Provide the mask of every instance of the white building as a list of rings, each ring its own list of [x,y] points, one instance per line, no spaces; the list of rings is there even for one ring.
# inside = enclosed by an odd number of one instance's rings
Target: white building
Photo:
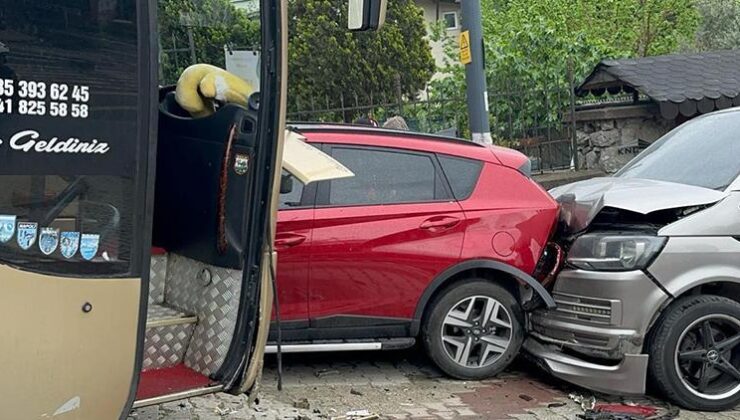
[[[245,10],[249,15],[258,14],[259,10],[259,0],[231,0],[234,5],[238,8]]]
[[[461,24],[460,19],[460,0],[416,0],[416,4],[423,9],[425,20],[429,26],[441,21],[444,22],[447,36],[453,39],[456,44],[459,37]],[[444,61],[445,55],[442,42],[430,42],[432,49],[432,54],[438,67],[444,65]]]

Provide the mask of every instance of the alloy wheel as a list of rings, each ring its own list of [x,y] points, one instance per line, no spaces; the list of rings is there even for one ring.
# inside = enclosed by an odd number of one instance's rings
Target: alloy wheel
[[[702,317],[693,322],[684,330],[679,339],[675,354],[675,365],[679,378],[686,389],[699,397],[710,400],[720,400],[734,395],[740,392],[740,320],[731,316],[719,314],[715,314]]]
[[[444,349],[448,357],[456,363],[465,367],[480,368],[485,367],[493,363],[503,355],[509,347],[512,337],[512,320],[511,315],[504,305],[497,300],[487,296],[472,296],[461,300],[449,310],[442,324],[441,336]]]

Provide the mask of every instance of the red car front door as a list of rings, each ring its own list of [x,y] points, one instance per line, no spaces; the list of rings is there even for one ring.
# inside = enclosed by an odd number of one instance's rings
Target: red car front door
[[[331,148],[331,155],[355,173],[353,178],[330,181],[319,185],[313,228],[309,286],[309,312],[312,328],[343,328],[402,325],[411,320],[420,295],[434,277],[459,259],[466,225],[461,207],[454,201],[434,155],[399,150],[336,145]],[[357,328],[351,336],[362,335],[364,330],[372,337],[375,333],[365,328]]]
[[[278,301],[280,308],[281,321],[287,322],[286,327],[290,328],[292,321],[294,327],[301,328],[307,326],[308,316],[308,274],[311,243],[311,232],[314,210],[312,206],[313,197],[306,197],[311,194],[315,195],[315,188],[305,188],[298,180],[294,178],[292,191],[280,194],[280,207],[278,213],[275,242],[275,246],[278,255],[277,266]],[[305,321],[305,323],[295,323],[295,321]],[[276,317],[273,311],[273,319]]]

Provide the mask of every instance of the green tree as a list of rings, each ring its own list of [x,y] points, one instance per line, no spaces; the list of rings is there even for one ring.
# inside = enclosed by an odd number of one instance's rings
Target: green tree
[[[242,49],[246,47],[257,49],[259,45],[259,21],[248,17],[244,12],[233,5],[230,0],[158,0],[158,11],[160,44],[162,49],[161,60],[161,82],[169,84],[176,82],[181,72],[192,63],[189,37],[192,35],[196,62],[212,64],[223,68],[225,64],[225,46]]]
[[[289,106],[292,111],[307,110],[313,107],[324,109],[391,102],[395,103],[400,97],[414,97],[427,83],[434,72],[435,67],[428,41],[421,9],[416,6],[412,0],[394,0],[389,2],[386,23],[378,32],[351,33],[347,29],[347,0],[289,0]],[[348,120],[355,115],[344,115]]]
[[[693,0],[482,0],[485,56],[490,99],[492,134],[500,139],[515,137],[537,136],[549,127],[558,126],[562,120],[561,112],[569,100],[570,74],[579,81],[602,59],[656,55],[674,52],[694,34],[699,23],[699,16]],[[457,62],[456,49],[452,48],[449,66],[443,70],[452,76],[433,83],[433,93],[443,97],[464,96],[464,72]]]
[[[699,12],[701,18],[701,22],[694,39],[687,45],[685,49],[691,51],[705,51],[725,49],[733,49],[740,48],[740,0],[696,0],[696,6]]]

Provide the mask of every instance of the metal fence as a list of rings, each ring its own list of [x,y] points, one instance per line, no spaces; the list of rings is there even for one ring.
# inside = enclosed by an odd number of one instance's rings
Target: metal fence
[[[574,150],[576,139],[574,120],[576,106],[586,103],[573,94],[573,83],[564,85],[555,83],[551,86],[537,89],[529,86],[518,86],[507,80],[489,80],[489,91],[488,98],[491,133],[495,144],[513,148],[522,152],[531,159],[533,171],[540,172],[578,168],[577,155]],[[370,101],[340,94],[339,98],[317,97],[300,100],[289,97],[289,110],[288,119],[292,121],[351,122],[363,115],[371,115],[381,123],[391,117],[399,115],[404,118],[412,131],[442,134],[469,139],[466,99],[464,95],[448,96],[427,90],[419,93],[415,98],[404,97],[400,92],[400,85],[397,81],[399,92],[389,97],[369,94]],[[160,38],[160,80],[164,83],[175,83],[177,74],[189,64],[196,62],[196,49],[190,29],[186,28],[187,37],[171,35]]]
[[[491,91],[488,96],[490,112],[491,133],[495,144],[513,148],[523,152],[531,159],[533,171],[541,172],[575,168],[573,147],[575,136],[573,122],[575,98],[568,93],[572,90],[566,87],[537,90],[523,90]],[[361,116],[370,115],[382,124],[388,118],[398,115],[404,118],[412,131],[450,135],[464,138],[468,137],[466,97],[440,97],[425,90],[414,99],[382,98],[376,102],[362,104],[355,98],[340,97],[338,106],[329,106],[332,102],[330,98],[315,99],[294,104],[287,117],[293,121],[350,122]]]

